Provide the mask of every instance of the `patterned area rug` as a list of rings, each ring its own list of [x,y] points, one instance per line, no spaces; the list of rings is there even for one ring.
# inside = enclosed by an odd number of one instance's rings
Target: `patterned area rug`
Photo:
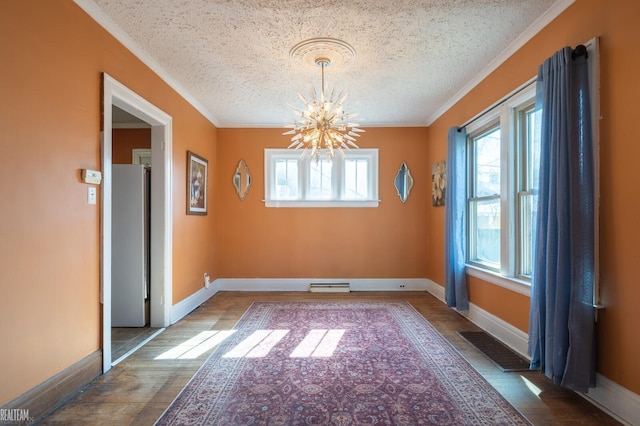
[[[157,425],[382,425],[529,425],[527,421],[465,361],[454,348],[410,304],[369,302],[293,303],[268,303],[256,302],[240,319],[233,334],[221,343],[157,422]]]

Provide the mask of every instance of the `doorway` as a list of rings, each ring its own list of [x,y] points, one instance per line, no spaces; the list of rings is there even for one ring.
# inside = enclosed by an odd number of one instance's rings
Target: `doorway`
[[[149,202],[150,198],[151,154],[151,125],[114,105],[112,111],[112,239],[111,326],[111,343],[112,365],[116,365],[140,348],[165,328],[150,327],[150,259],[149,252],[151,215]]]
[[[151,177],[150,190],[151,194],[150,211],[154,219],[150,225],[149,260],[150,283],[149,320],[150,327],[163,328],[171,324],[172,291],[171,268],[172,255],[171,190],[171,138],[172,118],[168,115],[108,75],[103,73],[104,96],[103,101],[102,164],[103,176],[101,207],[101,289],[103,344],[103,372],[107,371],[113,366],[112,347],[112,247],[113,143],[113,111],[114,107],[127,113],[151,127],[151,164],[153,171]]]

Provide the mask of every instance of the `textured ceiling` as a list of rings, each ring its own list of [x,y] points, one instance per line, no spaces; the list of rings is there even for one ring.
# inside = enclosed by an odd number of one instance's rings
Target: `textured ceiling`
[[[290,51],[295,45],[310,38],[323,37],[343,40],[355,48],[355,56],[349,64],[333,64],[325,70],[326,86],[348,91],[347,109],[359,114],[357,120],[362,126],[423,126],[428,124],[444,107],[506,51],[549,10],[558,8],[556,0],[329,0],[75,0],[86,10],[90,8],[116,37],[132,41],[139,55],[148,57],[195,100],[200,110],[219,127],[279,127],[293,118],[290,106],[303,106],[296,93],[308,93],[313,85],[319,89],[321,76],[320,67],[290,58]]]

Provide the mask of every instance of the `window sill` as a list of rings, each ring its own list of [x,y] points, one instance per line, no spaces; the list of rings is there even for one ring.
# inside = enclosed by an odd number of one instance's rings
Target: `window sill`
[[[475,277],[525,296],[530,297],[531,286],[528,282],[514,278],[503,276],[497,273],[488,271],[468,264],[466,266],[466,273],[471,276]]]
[[[373,208],[378,207],[380,200],[375,200],[359,201],[353,200],[337,201],[333,200],[329,201],[315,200],[264,200],[266,207],[287,208]]]

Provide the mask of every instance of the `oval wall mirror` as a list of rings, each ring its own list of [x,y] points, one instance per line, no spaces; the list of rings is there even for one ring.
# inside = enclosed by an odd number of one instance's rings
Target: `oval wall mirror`
[[[413,186],[413,179],[408,168],[407,164],[403,162],[398,170],[397,174],[395,178],[394,183],[396,189],[399,197],[403,203],[405,203]]]
[[[244,160],[240,160],[233,176],[233,183],[240,200],[244,200],[248,192],[251,185],[251,176],[247,165]]]

